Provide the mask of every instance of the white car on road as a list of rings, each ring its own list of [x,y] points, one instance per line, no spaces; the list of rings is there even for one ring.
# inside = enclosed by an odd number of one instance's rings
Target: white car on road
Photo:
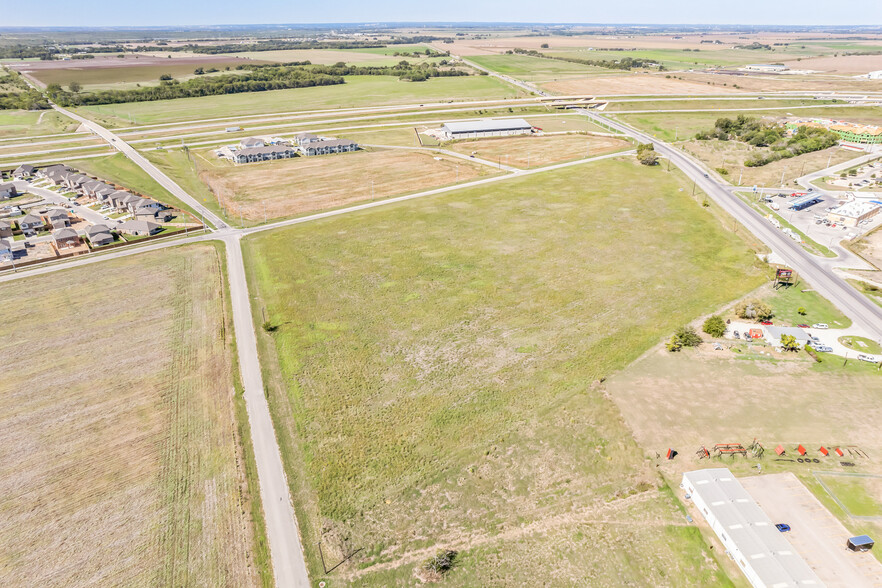
[[[819,329],[827,329],[829,328],[827,324],[825,323],[816,323],[812,325],[812,328]]]

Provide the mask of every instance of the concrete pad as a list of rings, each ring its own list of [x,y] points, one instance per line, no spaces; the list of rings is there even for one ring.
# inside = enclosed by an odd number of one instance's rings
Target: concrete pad
[[[882,564],[870,553],[856,553],[846,550],[846,541],[852,535],[811,493],[791,472],[738,479],[742,485],[775,523],[788,523],[793,530],[787,534],[787,539],[826,585],[830,587],[866,588],[882,586]]]

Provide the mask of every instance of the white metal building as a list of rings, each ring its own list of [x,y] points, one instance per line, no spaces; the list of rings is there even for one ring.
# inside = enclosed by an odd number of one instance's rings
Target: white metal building
[[[828,220],[840,224],[853,227],[858,225],[862,221],[867,220],[879,213],[882,208],[876,202],[870,201],[851,201],[829,211],[827,215]]]
[[[528,134],[532,132],[532,125],[523,119],[484,119],[482,120],[455,122],[446,122],[441,129],[446,139],[460,139]]]
[[[736,563],[755,588],[781,588],[823,585],[818,577],[791,545],[750,495],[727,468],[717,468],[686,472],[683,476],[683,486]]]

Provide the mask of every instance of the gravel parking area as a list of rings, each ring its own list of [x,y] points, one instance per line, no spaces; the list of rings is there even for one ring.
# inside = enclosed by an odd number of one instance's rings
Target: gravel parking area
[[[830,513],[792,473],[784,473],[742,478],[738,480],[775,523],[788,523],[793,530],[787,534],[787,539],[828,587],[882,587],[882,565],[869,553],[856,553],[848,551],[845,546],[847,540],[852,534]]]

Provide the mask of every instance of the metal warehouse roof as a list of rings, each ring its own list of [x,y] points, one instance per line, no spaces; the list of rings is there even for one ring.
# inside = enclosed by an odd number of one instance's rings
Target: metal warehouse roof
[[[487,119],[482,120],[458,122],[448,122],[443,125],[446,130],[451,133],[486,132],[512,130],[531,129],[532,125],[523,119],[503,119],[501,120]]]
[[[819,578],[777,529],[769,518],[727,468],[714,468],[684,473],[684,479],[702,499],[733,542],[745,557],[745,565],[750,566],[767,587],[781,587],[823,585]]]
[[[879,207],[879,203],[860,201],[851,201],[830,211],[831,214],[846,217],[856,218],[868,213]]]

